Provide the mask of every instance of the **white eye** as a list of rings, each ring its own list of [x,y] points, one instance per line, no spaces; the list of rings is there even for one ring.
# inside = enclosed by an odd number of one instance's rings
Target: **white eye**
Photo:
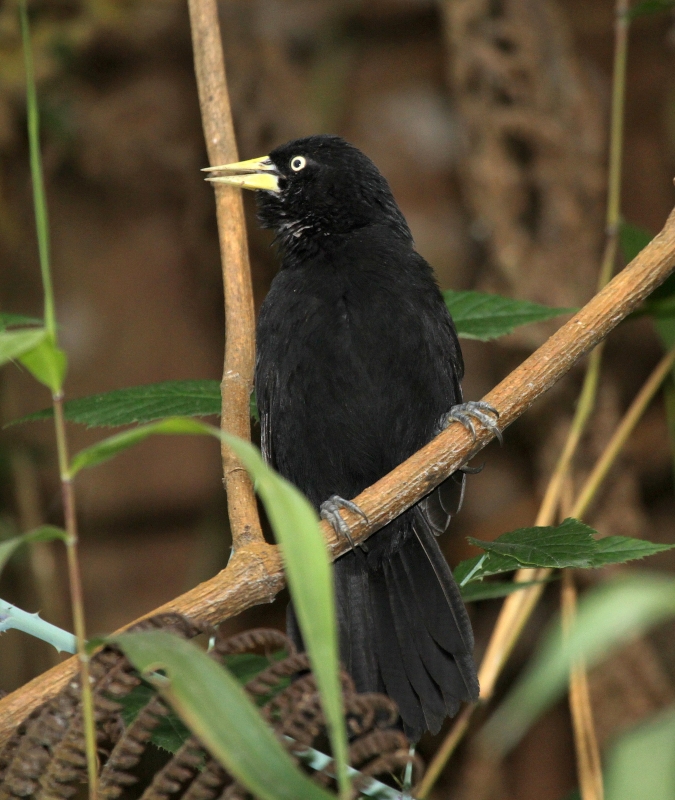
[[[290,162],[290,166],[293,171],[297,172],[303,169],[306,165],[306,159],[302,156],[294,156]]]

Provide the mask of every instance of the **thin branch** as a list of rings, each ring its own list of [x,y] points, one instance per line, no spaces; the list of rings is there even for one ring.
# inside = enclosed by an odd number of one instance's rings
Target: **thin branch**
[[[223,185],[215,185],[215,194],[225,298],[225,354],[223,378],[221,384],[222,406],[221,429],[249,441],[251,436],[249,403],[252,389],[255,358],[255,315],[242,199],[240,190]],[[209,160],[212,166],[238,161],[238,156],[228,91],[216,0],[188,0],[196,76],[202,119]],[[231,452],[224,446],[222,450],[224,480],[228,501],[228,510],[234,550],[251,541],[263,541],[252,484],[246,472]]]
[[[670,214],[664,228],[641,253],[577,314],[484,398],[500,411],[500,428],[505,429],[570,370],[574,363],[599,343],[675,269],[675,211]],[[461,425],[451,425],[430,443],[358,496],[355,501],[369,517],[368,525],[358,516],[345,511],[353,541],[360,542],[418,501],[491,441],[493,435],[486,429],[480,428],[475,442]],[[272,601],[285,584],[280,554],[275,546],[256,541],[242,546],[234,554],[227,568],[216,576],[147,615],[172,611],[215,625],[254,605]],[[38,705],[55,695],[73,675],[75,664],[72,658],[40,676],[0,701],[0,747],[18,724]],[[322,530],[333,559],[345,553],[350,547],[347,541],[339,538],[327,523],[322,523]]]

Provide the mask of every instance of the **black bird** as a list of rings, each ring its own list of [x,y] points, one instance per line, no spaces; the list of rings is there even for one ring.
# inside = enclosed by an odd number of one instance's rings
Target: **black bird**
[[[336,529],[345,533],[339,507],[358,509],[348,501],[410,456],[455,419],[474,431],[472,416],[499,433],[487,403],[462,403],[463,360],[456,332],[429,264],[415,250],[411,233],[384,177],[364,153],[337,136],[319,135],[290,142],[261,158],[211,169],[231,174],[210,179],[257,190],[261,225],[275,230],[282,265],[262,306],[257,327],[256,394],[261,423],[263,456],[278,472],[299,487]],[[341,657],[360,692],[385,691],[398,705],[407,735],[416,742],[425,730],[437,733],[445,717],[455,715],[462,701],[475,701],[479,693],[470,623],[457,586],[436,541],[457,508],[457,497],[465,475],[456,475],[423,500],[334,563]],[[295,616],[289,607],[289,630],[301,647]]]

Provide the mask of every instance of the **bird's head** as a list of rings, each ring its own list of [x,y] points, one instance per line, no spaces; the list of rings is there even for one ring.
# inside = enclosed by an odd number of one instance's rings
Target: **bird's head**
[[[371,160],[355,147],[338,136],[317,135],[292,141],[275,149],[266,157],[210,168],[208,180],[257,191],[260,220],[263,226],[274,230],[283,249],[292,249],[337,234],[345,234],[372,224],[385,224],[402,237],[411,239],[410,231],[385,179]]]

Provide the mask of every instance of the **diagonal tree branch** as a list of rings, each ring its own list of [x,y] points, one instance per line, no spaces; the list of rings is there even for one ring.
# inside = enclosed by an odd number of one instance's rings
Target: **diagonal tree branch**
[[[673,210],[662,230],[642,252],[579,312],[484,398],[499,410],[501,429],[511,424],[572,367],[574,363],[600,342],[664,280],[675,267],[675,214]],[[461,425],[454,424],[418,452],[355,499],[368,516],[369,524],[347,511],[352,538],[358,543],[419,500],[489,442],[493,435],[481,427],[475,443]],[[254,605],[272,601],[284,585],[281,557],[275,546],[254,540],[236,550],[227,568],[212,578],[147,615],[174,611],[204,622],[216,624]],[[0,701],[0,747],[19,723],[38,705],[54,696],[77,671],[76,659],[70,659],[40,676]],[[349,545],[338,537],[326,522],[321,526],[333,558],[345,553]]]
[[[255,317],[243,205],[240,190],[223,185],[215,185],[215,194],[225,297],[225,354],[223,378],[221,385],[222,402],[221,429],[244,439],[250,440],[250,417],[249,402],[252,389],[255,357]],[[206,145],[211,166],[236,162],[238,157],[226,78],[225,67],[216,0],[188,0],[196,77]],[[222,452],[224,479],[228,502],[228,510],[234,550],[251,541],[263,541],[252,484],[245,470],[229,450],[223,446]]]

